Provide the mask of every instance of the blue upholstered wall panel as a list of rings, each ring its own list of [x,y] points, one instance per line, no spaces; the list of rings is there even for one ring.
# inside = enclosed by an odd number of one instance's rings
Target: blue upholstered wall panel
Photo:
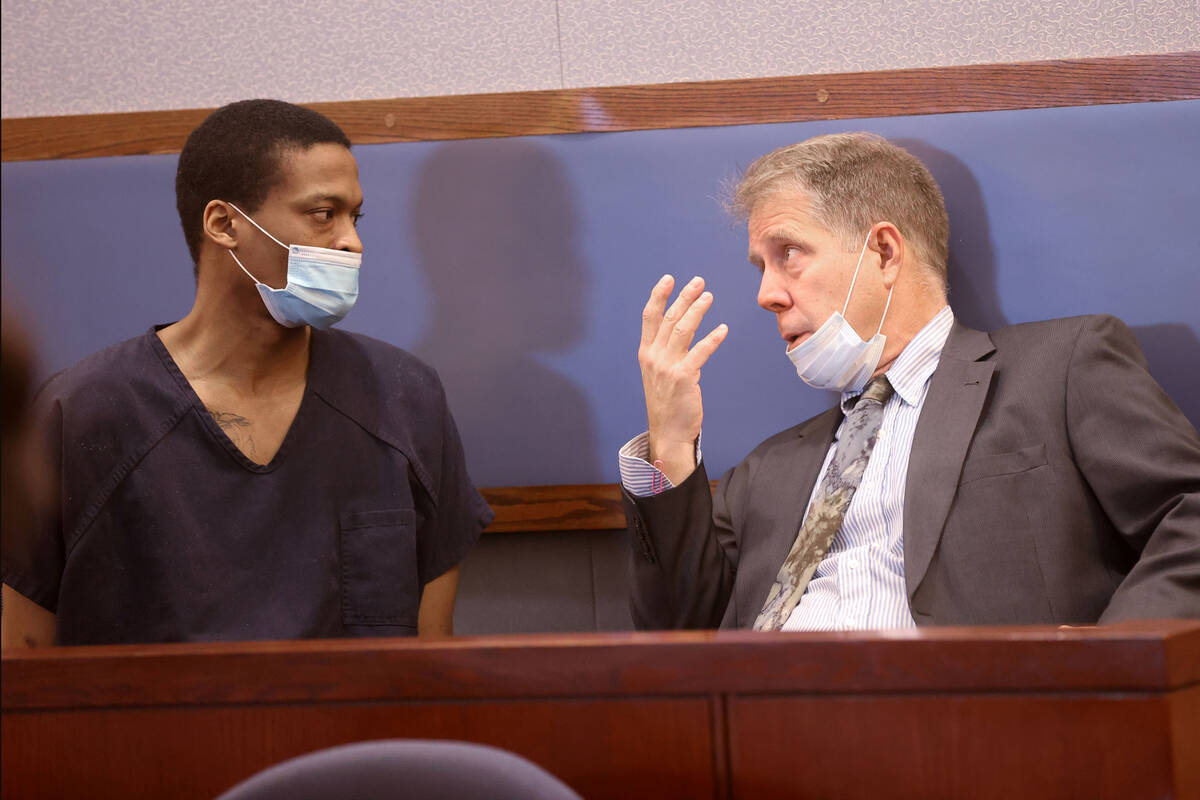
[[[1098,312],[1117,313],[1135,328],[1154,372],[1194,423],[1200,424],[1200,271],[1193,237],[1200,210],[1200,101],[462,142],[375,145],[356,148],[365,193],[363,298],[345,325],[414,350],[441,371],[468,448],[474,478],[482,485],[615,481],[615,449],[645,425],[635,355],[641,306],[651,284],[664,272],[705,275],[717,299],[711,318],[731,324],[730,337],[705,371],[705,456],[717,475],[764,437],[827,407],[831,397],[801,385],[785,357],[771,316],[755,307],[756,273],[745,261],[745,231],[726,220],[716,200],[723,180],[768,149],[820,133],[865,128],[901,141],[926,160],[946,191],[952,222],[951,299],[963,320],[984,328],[1049,317]],[[99,347],[185,314],[193,293],[190,264],[174,214],[172,156],[3,164],[3,232],[5,300],[19,305],[38,339],[43,372],[57,370]]]

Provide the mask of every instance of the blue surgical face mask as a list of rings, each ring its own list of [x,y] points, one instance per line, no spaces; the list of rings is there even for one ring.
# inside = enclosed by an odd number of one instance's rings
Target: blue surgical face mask
[[[864,341],[844,317],[870,238],[869,232],[861,252],[842,312],[835,311],[825,323],[807,339],[787,352],[801,379],[815,388],[844,392],[861,390],[873,374],[883,353],[886,337],[880,333],[893,295],[890,291],[876,334],[868,341]]]
[[[232,249],[230,254],[238,265],[254,282],[270,315],[283,327],[296,327],[307,325],[321,329],[328,328],[345,317],[353,307],[358,295],[358,283],[362,254],[313,246],[285,245],[269,233],[233,203],[228,204],[274,242],[288,251],[287,283],[283,289],[275,289],[260,282],[247,270]]]

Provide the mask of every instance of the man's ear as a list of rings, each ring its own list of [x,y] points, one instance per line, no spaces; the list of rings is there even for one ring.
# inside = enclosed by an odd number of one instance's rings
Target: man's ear
[[[905,259],[906,243],[897,226],[889,221],[881,221],[872,227],[868,241],[868,248],[880,256],[879,266],[885,288],[890,290],[898,279]]]
[[[203,229],[205,238],[226,249],[234,249],[237,245],[237,238],[233,223],[234,212],[228,203],[220,200],[211,200],[205,207],[203,214]]]

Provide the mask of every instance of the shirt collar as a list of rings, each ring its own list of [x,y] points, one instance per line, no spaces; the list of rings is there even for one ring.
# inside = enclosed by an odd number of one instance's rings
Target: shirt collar
[[[954,316],[950,306],[946,305],[924,326],[908,344],[885,373],[895,390],[895,395],[907,404],[915,406],[920,403],[927,384],[939,362],[941,353],[954,322]],[[842,393],[840,402],[844,413],[849,413],[851,401],[861,394],[861,390]]]

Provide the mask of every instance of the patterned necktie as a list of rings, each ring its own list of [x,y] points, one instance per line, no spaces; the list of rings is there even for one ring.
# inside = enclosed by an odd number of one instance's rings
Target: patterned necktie
[[[879,432],[884,406],[894,390],[886,376],[881,375],[871,380],[845,420],[836,450],[821,482],[820,487],[796,539],[781,567],[763,608],[753,626],[754,630],[780,630],[800,600],[810,579],[830,546],[863,475]]]

